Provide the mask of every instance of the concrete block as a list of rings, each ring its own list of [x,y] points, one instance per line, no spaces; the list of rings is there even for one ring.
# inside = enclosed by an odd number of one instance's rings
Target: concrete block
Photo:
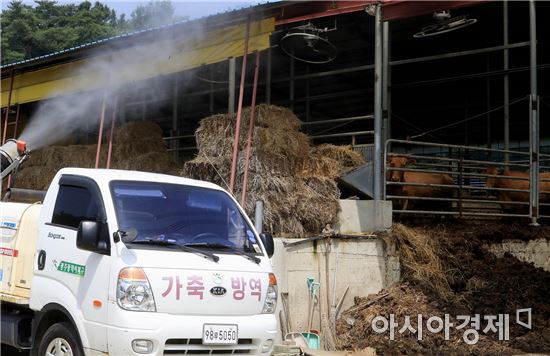
[[[318,330],[322,327],[320,311],[326,315],[330,313],[331,307],[337,303],[343,295],[347,287],[349,288],[340,311],[345,310],[353,305],[354,296],[364,296],[375,293],[398,282],[400,277],[399,259],[396,254],[395,247],[379,237],[359,237],[353,238],[329,238],[312,241],[308,240],[296,245],[285,247],[284,242],[291,243],[299,241],[298,239],[275,239],[275,253],[272,259],[274,270],[278,280],[280,293],[288,293],[288,302],[290,325],[290,331],[307,331],[307,326],[309,307],[309,294],[306,281],[309,276],[322,284],[319,291],[319,304],[314,308],[313,321],[312,327]],[[278,302],[277,317],[280,312],[282,303]],[[281,336],[279,332],[279,341]]]
[[[508,240],[498,243],[493,243],[485,245],[487,249],[498,257],[502,257],[505,253],[509,253],[521,261],[532,263],[536,267],[538,267],[550,272],[550,242],[545,239],[538,239],[536,240],[527,241],[513,240]]]
[[[361,234],[379,231],[383,231],[391,228],[392,222],[392,205],[391,201],[357,200],[339,200],[341,211],[339,215],[339,222],[336,228],[341,234]]]

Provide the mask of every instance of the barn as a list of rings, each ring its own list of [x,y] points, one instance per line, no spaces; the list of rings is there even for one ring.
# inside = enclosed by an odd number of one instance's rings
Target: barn
[[[62,121],[55,109],[49,109],[43,104],[62,96],[79,103],[78,118],[67,119],[67,126],[78,129],[77,142],[97,142],[99,120],[116,109],[116,122],[153,121],[159,124],[170,153],[180,163],[193,158],[197,152],[194,134],[200,120],[212,114],[237,112],[240,106],[250,106],[254,93],[256,102],[288,107],[303,121],[301,129],[315,145],[326,143],[350,145],[372,163],[361,175],[353,193],[373,200],[394,199],[394,214],[426,213],[457,216],[519,215],[531,218],[533,223],[547,215],[548,196],[538,191],[543,188],[545,178],[534,173],[499,181],[506,183],[519,183],[518,187],[499,186],[487,187],[484,180],[497,177],[486,172],[487,167],[497,167],[501,171],[548,172],[550,128],[544,118],[549,109],[547,73],[550,52],[543,21],[550,8],[545,2],[497,2],[489,1],[417,2],[383,1],[378,5],[369,1],[296,3],[286,2],[260,5],[148,30],[105,39],[36,58],[2,66],[3,139],[17,135],[39,109],[43,120]],[[414,171],[450,175],[453,183],[426,187],[422,176],[413,181],[408,178]],[[416,164],[386,169],[384,160],[395,154],[406,155]],[[515,188],[522,201],[510,202],[505,193]],[[401,173],[401,181],[385,181],[393,173]],[[427,194],[405,193],[416,188]],[[255,65],[259,73],[254,81]],[[498,204],[507,201],[504,209]]]
[[[465,311],[476,315],[509,312],[498,308],[533,307],[535,322],[542,326],[524,332],[506,348],[491,338],[484,338],[477,353],[548,352],[550,246],[547,227],[550,216],[550,120],[550,40],[545,20],[550,14],[550,2],[542,1],[287,1],[267,3],[105,39],[1,67],[2,139],[23,138],[36,153],[20,171],[35,169],[34,179],[49,182],[42,162],[65,163],[63,155],[72,155],[72,162],[90,166],[141,169],[211,180],[230,189],[252,216],[258,201],[264,201],[264,224],[257,226],[278,236],[273,266],[279,279],[281,303],[277,311],[282,334],[296,330],[321,330],[324,348],[356,349],[373,344],[389,354],[468,353],[469,348],[442,349],[443,341],[435,337],[420,345],[409,334],[396,350],[384,335],[366,332],[375,313],[394,312],[442,313]],[[308,315],[312,290],[304,284],[312,275],[320,286],[317,309]],[[360,236],[345,233],[333,224],[337,213],[346,216]],[[371,233],[392,226],[392,220],[428,221],[428,229],[394,224],[393,232]],[[248,131],[269,144],[247,150]],[[330,166],[343,157],[354,161],[340,168]],[[328,159],[322,153],[327,147],[338,152]],[[261,123],[258,131],[250,130],[253,117]],[[251,170],[248,195],[245,175]],[[513,237],[522,241],[503,241]]]

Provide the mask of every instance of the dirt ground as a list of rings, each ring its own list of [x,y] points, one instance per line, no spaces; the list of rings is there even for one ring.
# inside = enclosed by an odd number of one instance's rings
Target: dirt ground
[[[539,238],[550,238],[549,228],[533,230],[522,225],[508,224],[472,224],[456,223],[433,227],[407,226],[396,224],[393,230],[384,237],[397,243],[402,264],[403,282],[396,286],[366,297],[356,297],[354,306],[341,314],[336,324],[340,349],[355,350],[373,346],[379,354],[426,355],[509,355],[527,353],[550,353],[550,273],[519,260],[508,254],[499,259],[484,249],[482,245],[490,241],[499,241],[511,237],[524,240]],[[478,343],[470,346],[463,341],[464,330],[473,328],[469,326],[459,330],[455,327],[463,322],[457,319],[458,314],[472,316],[480,314],[481,326]],[[488,323],[483,316],[509,314],[509,341],[500,341],[498,332],[482,332]],[[433,334],[426,330],[426,319],[432,316],[444,317],[447,313],[455,326],[450,329],[449,340],[445,340],[443,332]],[[399,325],[395,331],[395,341],[389,341],[389,331],[382,333],[374,332],[370,322],[377,316],[385,316],[388,320],[393,313]],[[410,316],[412,326],[416,330],[418,313],[424,315],[424,336],[419,342],[417,333],[409,330],[399,333],[406,315]],[[532,329],[516,324],[516,309],[532,308]]]

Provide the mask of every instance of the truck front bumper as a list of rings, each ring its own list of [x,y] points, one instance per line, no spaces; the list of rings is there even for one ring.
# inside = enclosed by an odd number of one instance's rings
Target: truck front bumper
[[[133,355],[149,356],[158,355],[238,354],[253,355],[269,355],[277,333],[277,323],[274,314],[264,314],[248,316],[211,316],[179,315],[151,312],[134,312],[121,310],[116,304],[111,305],[108,332],[108,355],[126,356]],[[203,345],[202,340],[203,324],[238,324],[238,337],[239,341],[237,345]],[[134,340],[140,340],[141,344],[152,342],[152,351],[147,353],[138,353],[133,346]]]

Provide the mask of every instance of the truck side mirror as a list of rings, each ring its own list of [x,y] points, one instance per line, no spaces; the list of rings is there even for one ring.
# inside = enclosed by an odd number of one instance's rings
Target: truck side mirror
[[[274,243],[272,235],[268,233],[260,233],[260,238],[269,258],[273,257],[274,251]]]
[[[110,255],[110,250],[109,237],[107,231],[107,227],[105,223],[93,221],[81,221],[78,229],[76,242],[77,248],[105,255]]]

